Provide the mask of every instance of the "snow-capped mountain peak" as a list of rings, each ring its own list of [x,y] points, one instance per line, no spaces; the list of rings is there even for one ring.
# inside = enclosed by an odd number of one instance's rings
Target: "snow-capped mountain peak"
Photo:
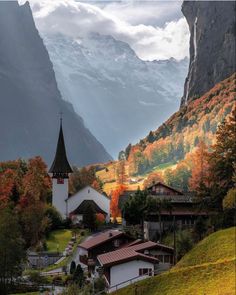
[[[127,43],[115,39],[111,36],[101,35],[94,33],[88,36],[74,39],[60,35],[44,35],[43,38],[53,64],[58,85],[63,97],[72,103],[75,109],[83,118],[86,125],[105,146],[115,158],[118,152],[129,142],[135,142],[150,130],[154,129],[179,107],[179,100],[181,96],[188,65],[188,60],[177,61],[173,58],[163,61],[144,61],[139,58]]]

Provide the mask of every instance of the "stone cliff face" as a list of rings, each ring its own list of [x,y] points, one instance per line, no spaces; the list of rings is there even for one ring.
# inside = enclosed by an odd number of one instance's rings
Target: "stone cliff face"
[[[235,38],[236,32],[235,23],[236,3],[233,1],[184,1],[182,7],[182,11],[187,20],[191,34],[190,41],[190,62],[188,75],[185,82],[184,94],[180,105],[184,105],[194,98],[198,97],[206,92],[210,89],[217,83],[228,77],[235,72]]]
[[[67,148],[68,157],[72,164],[83,165],[96,162],[108,161],[111,158],[104,148],[89,131],[84,125],[82,120],[74,111],[71,105],[63,100],[57,86],[53,69],[49,56],[35,26],[30,7],[28,3],[20,7],[16,1],[1,1],[0,4],[0,161],[14,159],[20,157],[25,158],[40,155],[49,163],[53,160],[59,128],[59,112],[63,111],[64,123],[64,131]]]

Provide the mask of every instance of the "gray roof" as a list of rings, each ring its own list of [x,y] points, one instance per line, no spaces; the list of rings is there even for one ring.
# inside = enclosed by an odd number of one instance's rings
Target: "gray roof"
[[[49,173],[60,174],[65,174],[72,173],[73,171],[67,159],[66,151],[65,147],[63,131],[62,127],[62,123],[60,126],[59,136],[57,144],[56,154],[54,160],[50,169],[49,168]]]

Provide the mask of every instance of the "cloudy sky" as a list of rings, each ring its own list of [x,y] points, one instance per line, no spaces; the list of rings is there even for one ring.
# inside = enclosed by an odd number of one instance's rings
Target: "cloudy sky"
[[[166,59],[173,57],[179,60],[189,55],[189,33],[187,23],[181,12],[181,1],[126,1],[88,1],[64,0],[30,0],[31,7],[33,11],[37,27],[41,33],[61,33],[77,39],[82,38],[91,32],[94,32],[106,35],[111,35],[117,39],[128,43],[135,51],[139,57],[145,60]],[[25,0],[19,0],[20,4],[24,4]]]

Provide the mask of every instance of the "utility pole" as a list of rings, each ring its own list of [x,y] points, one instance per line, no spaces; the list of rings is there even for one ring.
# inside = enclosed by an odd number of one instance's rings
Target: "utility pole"
[[[173,217],[173,226],[174,240],[174,266],[176,263],[176,229],[175,218],[175,214]]]

